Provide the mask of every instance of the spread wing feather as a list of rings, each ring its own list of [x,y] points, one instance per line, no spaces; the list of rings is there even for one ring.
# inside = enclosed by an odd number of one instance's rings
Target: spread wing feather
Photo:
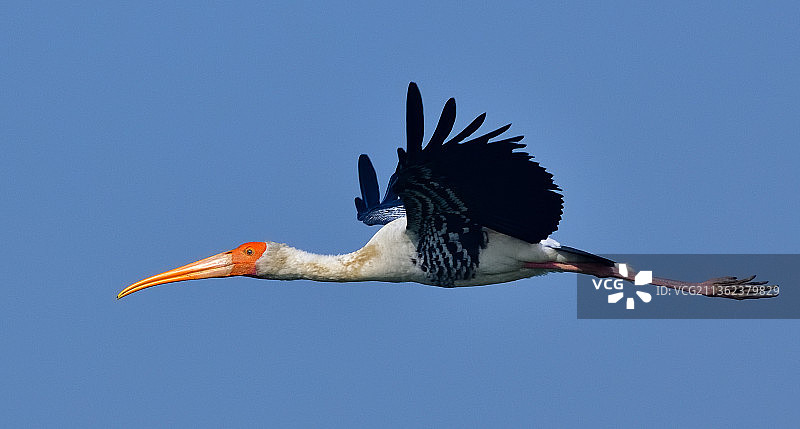
[[[422,101],[417,85],[412,82],[408,89],[408,111],[415,113],[407,115],[408,151],[399,150],[399,162],[391,188],[405,204],[408,221],[408,229],[417,234],[426,216],[436,213],[457,214],[481,226],[533,243],[543,240],[556,230],[562,214],[563,198],[551,175],[527,153],[515,150],[525,147],[520,141],[524,136],[516,136],[496,141],[490,141],[509,129],[510,124],[465,142],[459,143],[475,132],[485,120],[485,114],[480,115],[461,132],[446,143],[443,142],[452,129],[455,118],[455,102],[452,98],[446,103],[440,121],[429,143],[422,150],[421,145],[423,130]]]
[[[359,157],[358,164],[359,182],[362,197],[355,197],[355,203],[357,211],[357,219],[368,225],[384,225],[398,218],[405,216],[405,210],[399,197],[391,191],[391,186],[387,191],[383,201],[380,201],[379,187],[376,173],[372,164],[368,156],[364,154]]]
[[[562,214],[563,198],[551,175],[528,154],[517,150],[525,147],[520,135],[492,141],[510,128],[510,124],[467,141],[484,122],[486,115],[482,113],[463,130],[446,141],[454,126],[456,114],[455,100],[451,98],[446,102],[438,123],[428,144],[423,148],[424,122],[421,94],[416,84],[411,82],[408,88],[406,120],[407,138],[406,150],[398,148],[398,166],[391,178],[384,198],[380,203],[377,176],[366,154],[359,157],[359,175],[362,197],[356,199],[358,218],[369,225],[386,223],[399,217],[407,216],[407,229],[417,241],[417,263],[432,283],[442,286],[453,286],[454,281],[474,277],[479,261],[479,250],[487,245],[483,227],[535,244],[546,238],[557,229]]]

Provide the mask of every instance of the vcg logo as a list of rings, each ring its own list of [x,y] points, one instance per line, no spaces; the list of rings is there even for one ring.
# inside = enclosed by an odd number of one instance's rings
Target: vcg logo
[[[620,279],[591,279],[596,290],[600,290],[601,287],[606,290],[611,291],[619,291],[608,295],[608,304],[614,304],[620,301],[624,296],[624,281]],[[639,271],[634,278],[634,286],[640,286],[652,283],[652,271]],[[635,293],[644,303],[649,303],[653,296],[649,293],[637,290]],[[626,302],[626,309],[631,310],[635,308],[635,301],[633,297],[627,297]],[[622,276],[628,277],[628,270],[626,264],[619,264],[619,271]]]

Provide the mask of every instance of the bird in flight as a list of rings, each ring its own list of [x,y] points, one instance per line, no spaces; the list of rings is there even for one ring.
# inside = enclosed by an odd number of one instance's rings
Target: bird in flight
[[[361,196],[355,199],[358,219],[366,225],[383,225],[363,247],[351,253],[336,255],[313,254],[277,242],[247,242],[234,249],[136,282],[120,292],[117,298],[157,285],[187,280],[235,276],[282,280],[304,279],[328,282],[378,281],[389,282],[413,282],[446,288],[496,284],[556,272],[572,272],[605,278],[610,277],[633,281],[636,272],[605,258],[558,243],[549,236],[556,231],[562,215],[563,197],[551,174],[524,152],[523,136],[504,137],[511,124],[473,138],[486,118],[482,113],[459,133],[450,138],[456,116],[455,100],[451,98],[446,102],[435,130],[423,148],[424,122],[421,93],[413,81],[408,87],[406,121],[407,147],[398,149],[398,165],[381,200],[376,173],[367,155],[359,156],[358,167]],[[651,284],[681,290],[693,289],[703,295],[742,299],[775,296],[756,293],[724,294],[724,288],[765,285],[750,278],[723,277],[695,283],[653,277]],[[737,289],[757,291],[758,287]]]

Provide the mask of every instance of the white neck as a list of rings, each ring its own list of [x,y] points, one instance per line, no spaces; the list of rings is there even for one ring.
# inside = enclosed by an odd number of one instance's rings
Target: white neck
[[[320,255],[297,249],[281,243],[268,243],[268,249],[257,264],[258,276],[271,279],[288,280],[304,279],[317,281],[338,282],[348,282],[374,280],[383,280],[376,269],[378,260],[375,247],[368,245],[354,252],[341,255]]]
[[[257,276],[262,278],[290,280],[301,279],[336,282],[373,281],[398,282],[425,282],[424,273],[412,262],[416,255],[416,249],[406,233],[406,218],[400,218],[382,227],[365,246],[354,252],[341,255],[319,255],[300,250],[281,243],[267,242],[267,249],[257,263]]]

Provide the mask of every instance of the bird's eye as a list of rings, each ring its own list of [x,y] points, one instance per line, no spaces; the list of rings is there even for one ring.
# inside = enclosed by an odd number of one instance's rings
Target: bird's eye
[[[252,248],[247,248],[245,252],[248,256],[252,256],[254,252]]]

